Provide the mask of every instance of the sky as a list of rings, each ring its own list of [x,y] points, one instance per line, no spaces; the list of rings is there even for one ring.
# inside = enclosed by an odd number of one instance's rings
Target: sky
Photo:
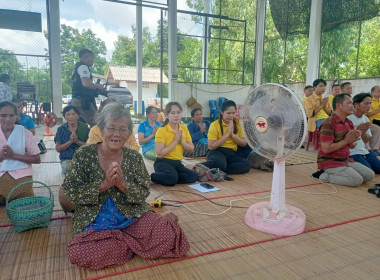
[[[136,6],[110,2],[99,0],[60,0],[60,22],[80,30],[89,28],[100,38],[105,42],[107,49],[106,59],[110,60],[114,49],[114,45],[119,35],[132,36],[131,26],[136,24]],[[0,29],[0,48],[6,49],[18,54],[27,54],[46,55],[47,41],[44,37],[44,32],[47,32],[46,19],[46,15],[42,12],[42,33]],[[14,0],[0,3],[0,9],[7,9],[40,12],[45,10],[45,0],[37,0],[33,1],[25,0]],[[158,9],[143,7],[143,27],[149,27],[152,35],[156,35],[157,23],[160,17],[160,10]],[[189,10],[186,4],[186,0],[177,0],[177,5],[178,9]],[[38,63],[36,58],[29,58],[28,63],[34,65]],[[25,57],[18,57],[18,59],[25,60]],[[25,61],[19,61],[25,65]]]
[[[100,38],[105,41],[107,49],[107,59],[111,58],[115,43],[119,35],[132,36],[131,26],[136,24],[136,6],[116,3],[99,0],[66,0],[60,2],[61,24],[65,24],[80,29],[85,29],[89,28]],[[156,35],[157,23],[160,17],[160,10],[158,9],[143,7],[143,27],[149,27],[152,35]],[[177,9],[189,9],[186,4],[186,0],[178,0],[177,5]]]

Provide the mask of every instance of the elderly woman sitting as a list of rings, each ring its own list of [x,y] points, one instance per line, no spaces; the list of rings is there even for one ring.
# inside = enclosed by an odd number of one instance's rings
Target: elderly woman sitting
[[[173,214],[163,217],[153,212],[146,200],[149,194],[149,175],[144,164],[141,154],[131,149],[123,147],[125,142],[132,132],[133,125],[128,111],[118,104],[108,104],[99,115],[98,126],[102,134],[103,142],[81,147],[75,154],[69,171],[63,183],[63,189],[67,197],[75,206],[75,212],[73,216],[73,230],[74,236],[67,249],[68,257],[73,264],[93,269],[99,269],[122,265],[137,254],[146,259],[183,256],[189,249],[189,244],[177,222],[177,217]]]
[[[0,103],[0,204],[5,204],[5,200],[12,188],[21,183],[32,180],[32,176],[33,172],[31,164],[40,164],[40,151],[31,132],[25,129],[20,125],[15,125],[18,116],[16,107],[13,103],[6,101]],[[35,196],[31,184],[28,184],[15,191],[10,199],[11,200],[23,197]]]
[[[97,125],[96,125],[91,128],[89,135],[89,137],[86,143],[87,145],[91,144],[95,144],[103,141],[102,133]],[[130,138],[127,138],[124,144],[125,147],[131,148],[139,152],[140,148],[135,138],[132,132],[129,137]],[[99,113],[102,112],[103,108],[107,105],[113,103],[114,103],[118,104],[116,100],[109,98],[105,100],[104,100],[99,107]]]
[[[70,106],[66,106],[62,113],[66,121],[64,124],[58,127],[56,135],[54,139],[56,146],[56,150],[59,154],[60,159],[62,168],[62,174],[67,174],[68,166],[73,157],[75,152],[80,146],[85,145],[88,138],[89,130],[88,125],[79,121],[79,111],[76,107]]]

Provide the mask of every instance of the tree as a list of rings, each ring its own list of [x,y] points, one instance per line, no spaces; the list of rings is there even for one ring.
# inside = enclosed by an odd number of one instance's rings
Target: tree
[[[27,77],[27,81],[31,83],[32,84],[36,85],[38,96],[38,102],[42,103],[45,102],[51,102],[52,100],[51,85],[50,73],[49,69],[39,69],[35,67],[31,67],[26,73]]]
[[[115,49],[112,55],[111,61],[110,63],[114,65],[121,65],[136,66],[136,41],[137,43],[136,34],[136,27],[132,26],[133,37],[131,38],[127,36],[118,35],[118,39],[115,44]],[[160,65],[159,48],[157,40],[153,40],[153,37],[152,37],[148,27],[144,27],[142,32],[143,52],[143,66],[150,67],[159,67]]]
[[[255,17],[256,11],[256,1],[243,0],[230,0],[228,1],[215,1],[214,6],[210,7],[210,13],[217,15],[227,16],[231,19],[237,19],[237,21],[227,19],[209,18],[209,25],[214,27],[210,29],[211,33],[210,36],[208,54],[208,81],[212,83],[229,83],[238,84],[242,83],[244,69],[244,83],[253,83],[254,55],[254,44],[256,21]],[[201,12],[205,11],[205,4],[209,1],[195,0],[187,0],[186,2],[189,7]],[[202,24],[201,18],[197,16],[192,19]],[[201,44],[198,51],[202,52],[202,46]],[[226,69],[224,70],[210,70],[212,69]],[[246,35],[245,32],[245,23],[246,25]],[[244,22],[238,20],[246,20]],[[220,29],[220,26],[225,29]]]
[[[16,93],[16,86],[17,82],[20,82],[25,81],[25,73],[23,70],[23,65],[18,61],[16,56],[11,51],[2,49],[0,47],[0,74],[1,74],[5,73],[10,75],[11,77],[11,87],[13,92]]]
[[[106,46],[104,41],[97,37],[93,31],[89,29],[85,30],[84,28],[81,32],[77,29],[63,24],[61,26],[61,52],[62,74],[63,94],[71,94],[71,79],[72,73],[74,66],[79,60],[78,54],[81,49],[85,48],[89,49],[94,52],[94,64],[91,70],[94,73],[105,74],[107,61],[105,57],[106,53]]]

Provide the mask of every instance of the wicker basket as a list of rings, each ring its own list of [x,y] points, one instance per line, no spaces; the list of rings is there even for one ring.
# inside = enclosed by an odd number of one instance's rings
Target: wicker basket
[[[54,197],[52,192],[50,188],[45,184],[41,182],[37,181],[28,181],[18,185],[12,189],[6,199],[6,212],[12,223],[17,232],[21,232],[29,229],[42,227],[46,227],[49,225],[53,210],[54,204]],[[42,185],[48,189],[50,193],[50,197],[36,196],[17,199],[9,202],[9,200],[15,190],[28,183],[37,183]]]

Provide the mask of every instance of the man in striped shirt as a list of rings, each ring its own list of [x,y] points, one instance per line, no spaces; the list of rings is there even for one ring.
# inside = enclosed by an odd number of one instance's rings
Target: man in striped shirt
[[[346,117],[352,114],[354,109],[352,100],[349,94],[344,93],[335,96],[332,103],[334,112],[323,122],[320,128],[320,140],[321,146],[318,155],[317,163],[319,171],[315,172],[312,176],[321,180],[341,185],[350,186],[356,186],[360,185],[364,182],[371,181],[375,175],[372,170],[360,163],[349,160],[350,148],[355,148],[357,140],[361,139],[361,130],[354,130],[354,124]]]

